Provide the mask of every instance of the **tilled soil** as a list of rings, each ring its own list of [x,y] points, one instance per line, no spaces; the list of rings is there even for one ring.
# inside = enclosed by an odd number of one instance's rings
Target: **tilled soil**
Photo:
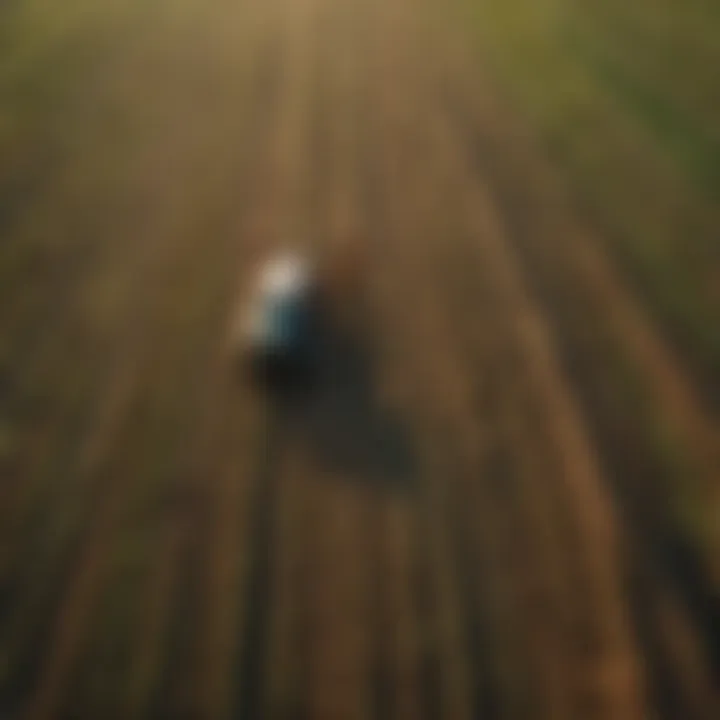
[[[38,402],[0,500],[0,701],[21,717],[36,718],[635,718],[712,718],[720,716],[720,624],[718,568],[678,531],[653,447],[625,415],[617,352],[645,379],[659,412],[685,446],[711,496],[717,496],[719,430],[680,363],[604,250],[601,237],[576,209],[543,150],[498,96],[460,30],[438,20],[439,8],[416,0],[279,0],[251,5],[212,0],[196,25],[190,12],[181,28],[157,21],[153,32],[125,39],[124,51],[99,71],[99,96],[147,98],[134,123],[159,123],[156,135],[123,171],[147,204],[124,214],[108,242],[51,279],[55,299],[32,316],[45,331],[18,335],[26,374],[64,389]],[[360,239],[368,265],[366,293],[349,338],[334,354],[322,390],[304,407],[276,408],[236,378],[228,364],[226,332],[254,261],[272,249],[297,244],[322,254],[350,235]],[[93,162],[70,171],[57,209],[83,199]]]

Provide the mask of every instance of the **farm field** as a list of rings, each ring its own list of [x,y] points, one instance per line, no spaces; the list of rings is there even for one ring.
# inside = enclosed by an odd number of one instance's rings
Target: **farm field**
[[[0,719],[411,718],[714,720],[720,712],[720,101],[712,70],[720,60],[720,17],[711,3],[527,0],[237,0],[16,0],[0,4]],[[226,332],[258,258],[291,244],[325,255],[348,237],[358,238],[369,267],[362,326],[332,358],[322,391],[294,413],[273,407],[230,371]]]

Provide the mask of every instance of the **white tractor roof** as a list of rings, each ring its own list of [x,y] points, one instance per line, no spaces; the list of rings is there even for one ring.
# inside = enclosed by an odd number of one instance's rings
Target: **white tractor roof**
[[[266,295],[284,297],[303,294],[308,290],[312,282],[312,272],[310,264],[303,256],[293,253],[287,253],[273,259],[268,262],[261,271],[259,282],[261,292]]]

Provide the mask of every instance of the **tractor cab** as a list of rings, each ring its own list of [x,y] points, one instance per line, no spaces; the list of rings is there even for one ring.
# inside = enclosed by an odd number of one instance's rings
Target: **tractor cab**
[[[314,371],[317,361],[318,328],[317,285],[314,269],[304,257],[294,254],[286,254],[269,261],[260,271],[246,313],[240,341],[254,378],[269,388],[292,385],[305,382]]]

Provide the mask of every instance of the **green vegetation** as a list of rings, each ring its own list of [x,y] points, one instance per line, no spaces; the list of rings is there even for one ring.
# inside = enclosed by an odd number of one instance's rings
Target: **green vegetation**
[[[717,236],[720,231],[720,109],[715,69],[720,66],[720,15],[711,3],[698,0],[682,4],[588,0],[578,3],[561,0],[464,0],[466,9],[472,16],[482,53],[514,103],[528,117],[567,174],[577,200],[610,243],[613,252],[646,299],[649,307],[691,366],[715,408],[720,407],[720,247]]]

